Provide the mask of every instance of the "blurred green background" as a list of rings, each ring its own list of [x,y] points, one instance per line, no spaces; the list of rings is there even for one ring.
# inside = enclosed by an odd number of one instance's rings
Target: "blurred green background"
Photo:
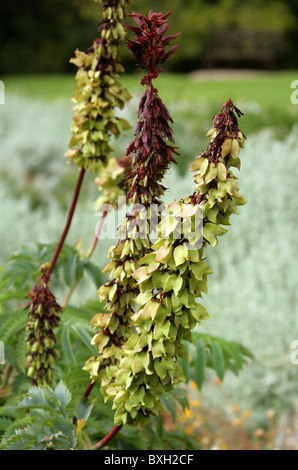
[[[298,338],[298,263],[297,258],[298,198],[297,194],[298,140],[298,106],[291,102],[291,83],[298,78],[297,34],[298,26],[298,5],[296,0],[291,1],[181,0],[136,0],[131,3],[131,11],[173,10],[169,20],[171,33],[182,31],[177,41],[180,46],[155,84],[174,121],[175,143],[179,148],[178,164],[167,177],[166,185],[169,189],[165,197],[167,202],[185,196],[194,185],[189,169],[191,162],[207,145],[206,132],[225,101],[230,97],[244,113],[239,126],[247,137],[246,147],[242,152],[242,167],[239,176],[240,190],[249,201],[232,220],[232,226],[216,248],[208,251],[208,260],[214,272],[209,281],[209,294],[203,299],[211,317],[201,331],[241,342],[255,353],[256,361],[247,367],[237,379],[228,374],[223,385],[214,387],[213,374],[199,396],[203,406],[216,414],[215,424],[227,414],[232,403],[251,413],[251,429],[267,427],[266,412],[275,409],[276,417],[274,445],[297,447],[297,366],[291,363],[291,343]],[[85,50],[96,36],[96,23],[100,21],[99,7],[90,0],[10,0],[0,5],[0,77],[5,83],[5,105],[0,105],[0,140],[1,144],[0,189],[0,262],[3,266],[8,256],[28,242],[52,243],[60,236],[77,176],[77,169],[63,157],[69,141],[75,83],[75,67],[68,63],[76,48]],[[227,61],[217,64],[211,69],[205,69],[206,55],[213,32],[218,29],[268,31],[283,33],[284,43],[281,59],[270,70],[263,62]],[[67,242],[71,244],[82,238],[86,250],[91,243],[98,218],[91,208],[98,194],[93,176],[88,174]],[[142,92],[134,62],[123,47],[123,56],[127,73],[121,78],[134,97],[122,113],[132,125],[131,131],[114,143],[115,155],[121,157],[132,138],[139,98]],[[96,299],[95,287],[84,280],[72,301],[82,303],[91,298]],[[93,259],[101,269],[105,266],[110,239],[101,240]],[[240,430],[235,423],[234,429],[239,436]],[[112,224],[112,214],[106,223]]]
[[[85,50],[96,36],[96,27],[99,5],[89,0],[41,0],[10,0],[6,2],[1,2],[0,11],[0,42],[1,46],[0,57],[0,73],[61,73],[73,71],[73,67],[69,66],[69,60],[76,48]],[[170,70],[183,72],[198,68],[204,64],[209,44],[214,32],[219,29],[260,31],[281,32],[284,38],[283,54],[277,66],[285,68],[298,66],[297,48],[298,26],[298,6],[296,0],[242,0],[163,0],[133,0],[129,9],[144,13],[151,9],[155,11],[165,11],[172,10],[171,22],[171,32],[181,31],[183,33],[178,41],[180,48],[168,66]],[[124,48],[123,56],[127,71],[134,69],[134,62]]]

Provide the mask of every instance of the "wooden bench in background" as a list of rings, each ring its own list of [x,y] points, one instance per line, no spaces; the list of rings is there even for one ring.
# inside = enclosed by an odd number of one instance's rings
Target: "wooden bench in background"
[[[272,69],[277,68],[282,57],[284,46],[284,40],[283,33],[275,32],[267,32],[244,30],[219,30],[214,32],[207,48],[204,60],[204,66],[208,68],[220,65],[244,64],[252,66],[261,65],[266,68]]]

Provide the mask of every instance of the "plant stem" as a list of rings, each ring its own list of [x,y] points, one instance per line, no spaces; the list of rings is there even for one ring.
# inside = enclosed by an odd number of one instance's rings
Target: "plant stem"
[[[5,371],[3,381],[1,385],[1,389],[3,389],[8,385],[9,379],[13,371],[13,367],[11,365],[7,365],[5,369]]]
[[[94,252],[102,229],[104,220],[107,214],[107,212],[109,204],[107,202],[104,206],[102,215],[99,223],[97,228],[95,236],[86,256],[86,259],[90,259]],[[62,308],[66,307],[70,299],[70,298],[79,282],[80,282],[81,278],[74,280],[73,284],[72,284],[67,293],[65,298],[62,303]]]
[[[83,398],[84,402],[88,398],[95,384],[96,383],[91,380],[88,385],[84,393]],[[72,420],[72,421],[75,426],[77,422],[77,418],[74,414]]]
[[[100,221],[97,228],[95,236],[89,250],[87,254],[87,258],[90,259],[96,247],[103,225],[104,220],[107,214],[109,203],[105,203],[104,207],[103,208],[103,213],[101,217]]]
[[[83,396],[84,399],[86,400],[91,392],[94,386],[95,382],[91,381],[90,380],[88,387],[87,387]]]
[[[85,169],[81,168],[75,189],[72,202],[69,211],[68,216],[65,227],[58,244],[50,265],[48,272],[48,274],[52,274],[53,271],[57,260],[62,248],[70,227],[77,202],[79,195],[83,179],[85,173]]]
[[[93,450],[99,450],[103,447],[119,432],[122,427],[122,425],[118,426],[116,426],[100,441],[93,447]]]

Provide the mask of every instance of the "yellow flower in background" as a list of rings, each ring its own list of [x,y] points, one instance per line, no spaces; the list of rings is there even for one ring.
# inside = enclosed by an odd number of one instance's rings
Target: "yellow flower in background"
[[[270,420],[275,418],[276,414],[275,410],[272,408],[268,409],[268,410],[266,414],[267,418],[270,419]]]
[[[187,419],[192,419],[194,416],[193,412],[187,407],[186,409],[185,407],[184,414]]]
[[[248,418],[252,415],[251,414],[250,410],[244,410],[242,414],[244,418]]]
[[[201,406],[201,401],[197,399],[192,399],[189,401],[191,406],[197,408]]]
[[[257,428],[253,433],[254,437],[259,438],[263,437],[264,435],[264,429],[260,428]]]
[[[193,390],[198,390],[198,386],[192,379],[190,382],[190,388],[195,389]]]
[[[233,420],[232,424],[234,427],[238,427],[242,425],[243,423],[243,419],[239,417],[240,418],[235,418],[237,419]]]
[[[230,408],[231,411],[235,413],[236,413],[240,412],[240,408],[239,405],[231,405]]]
[[[189,435],[192,434],[193,430],[194,430],[193,426],[189,425],[187,427],[186,425],[185,432],[185,433]]]
[[[221,384],[223,382],[217,377],[216,377],[213,382],[215,386],[216,385],[217,386]]]
[[[222,444],[219,446],[219,450],[228,450],[228,446],[226,444]]]

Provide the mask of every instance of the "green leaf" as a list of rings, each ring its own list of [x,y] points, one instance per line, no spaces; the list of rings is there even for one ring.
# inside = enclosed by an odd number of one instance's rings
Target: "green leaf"
[[[77,261],[77,257],[75,256],[69,256],[63,264],[63,270],[64,278],[65,282],[68,287],[72,287],[71,286],[75,279],[76,267]]]
[[[71,395],[65,384],[64,384],[62,380],[61,380],[55,388],[54,391],[54,395],[59,402],[61,407],[62,412],[63,411],[71,399]]]
[[[198,339],[196,342],[196,353],[194,362],[195,376],[195,381],[201,391],[202,387],[202,386],[205,379],[206,357],[205,345],[202,339]]]
[[[26,374],[25,361],[27,350],[27,343],[26,341],[27,337],[27,333],[25,329],[19,336],[18,339],[16,347],[16,355],[17,363],[19,367],[19,370],[25,374]]]
[[[71,325],[71,329],[74,331],[77,336],[89,350],[91,353],[92,354],[96,354],[97,350],[97,348],[93,347],[91,344],[92,335],[87,332],[84,328],[84,326],[77,323],[78,324],[75,324]]]
[[[213,367],[219,379],[222,381],[224,377],[226,368],[225,367],[225,361],[222,349],[217,341],[212,341],[211,344],[212,355],[212,359]]]
[[[102,275],[100,270],[99,267],[89,260],[87,260],[85,259],[83,264],[84,268],[84,269],[88,274],[94,283],[95,287],[99,288],[98,287],[102,282]]]
[[[12,339],[19,333],[24,329],[28,321],[28,312],[25,310],[19,310],[9,313],[9,315],[5,315],[5,317],[0,317],[0,339],[5,343]]]
[[[173,423],[177,422],[176,421],[177,415],[177,405],[174,399],[172,394],[168,394],[166,397],[164,396],[163,395],[161,399],[162,403],[166,409],[170,412],[172,419]]]
[[[190,378],[190,363],[188,359],[179,358],[179,363],[180,363],[185,377],[187,382],[189,382]],[[184,342],[183,345],[185,348],[187,352],[188,358],[189,356],[189,344],[186,342]]]
[[[72,349],[70,334],[72,324],[70,323],[72,322],[66,322],[68,323],[64,324],[62,329],[61,336],[61,344],[63,351],[63,353],[67,361],[71,364],[76,364],[76,359]]]
[[[0,302],[5,302],[11,300],[18,300],[16,299],[24,300],[28,292],[26,291],[12,291],[10,292],[1,292],[0,295]]]

